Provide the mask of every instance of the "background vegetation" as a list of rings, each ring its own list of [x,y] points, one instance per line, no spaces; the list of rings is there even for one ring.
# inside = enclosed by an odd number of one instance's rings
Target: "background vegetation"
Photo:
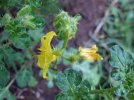
[[[54,100],[90,100],[115,100],[113,99],[122,100],[133,100],[134,94],[134,83],[133,68],[134,64],[133,51],[133,42],[134,38],[133,33],[134,7],[134,0],[104,0],[102,5],[101,0],[90,0],[85,3],[78,0],[74,5],[74,1],[66,0],[65,1],[61,0],[60,1],[56,0],[2,0],[0,3],[0,100]],[[41,38],[50,31],[55,31],[58,36],[54,37],[51,43],[52,50],[54,55],[56,55],[57,59],[49,65],[49,69],[47,75],[51,78],[45,79],[42,78],[42,71],[37,65],[38,58],[37,55],[40,55],[40,50],[37,49],[41,47],[40,42]],[[99,54],[103,57],[103,60],[93,62],[83,59],[80,55],[79,47],[88,48],[94,44],[96,44],[99,50]],[[101,13],[97,13],[96,9],[100,9]],[[88,6],[92,8],[89,12]],[[95,4],[93,8],[91,4]]]

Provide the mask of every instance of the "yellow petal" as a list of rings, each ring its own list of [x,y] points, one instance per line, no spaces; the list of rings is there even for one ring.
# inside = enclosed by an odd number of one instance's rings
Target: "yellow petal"
[[[82,52],[91,53],[95,53],[99,50],[98,49],[96,45],[94,45],[90,48],[81,48],[80,46],[79,50]]]
[[[46,75],[49,67],[47,66],[44,68],[43,68],[42,72],[44,80],[45,79],[47,79],[49,77]]]
[[[95,53],[90,53],[86,59],[90,61],[91,62],[102,60],[102,58],[99,54]]]
[[[53,37],[57,35],[56,34],[54,31],[52,31],[48,33],[44,36],[42,36],[41,41],[41,45],[39,49],[39,50],[43,50],[47,51],[47,50],[51,51],[51,47],[50,43]]]
[[[43,69],[43,77],[46,78],[47,76],[46,77],[47,71],[48,70],[50,63],[51,65],[51,62],[56,60],[56,56],[52,53],[52,49],[50,44],[53,37],[56,36],[56,33],[52,31],[46,34],[46,35],[41,38],[41,45],[39,49],[40,50],[40,54],[38,56],[37,54],[38,60],[37,65],[41,68]]]
[[[97,53],[98,49],[96,45],[94,45],[90,48],[79,48],[80,52],[80,55],[85,59],[90,60],[88,61],[93,62],[97,60],[98,62],[98,60],[102,60],[102,57]]]

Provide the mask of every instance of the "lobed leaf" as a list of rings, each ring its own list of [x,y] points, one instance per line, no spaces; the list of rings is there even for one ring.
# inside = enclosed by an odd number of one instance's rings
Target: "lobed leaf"
[[[24,70],[20,70],[16,75],[16,81],[18,86],[22,88],[26,87],[28,84],[31,86],[34,84],[31,85],[29,81],[31,80],[32,75],[31,71],[30,71],[26,69],[22,69]]]
[[[120,46],[116,45],[114,46],[111,48],[110,47],[111,58],[110,63],[112,67],[118,68],[122,70],[128,69],[129,66],[133,64],[133,59],[132,55],[122,49]]]

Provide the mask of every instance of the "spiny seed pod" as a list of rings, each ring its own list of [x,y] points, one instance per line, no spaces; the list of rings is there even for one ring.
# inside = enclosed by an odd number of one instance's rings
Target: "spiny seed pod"
[[[78,15],[77,15],[74,17],[70,17],[67,12],[62,11],[55,17],[54,26],[56,28],[57,32],[56,33],[58,34],[58,38],[62,40],[65,40],[66,38],[70,39],[75,36],[76,30],[77,32],[77,24],[81,17]]]

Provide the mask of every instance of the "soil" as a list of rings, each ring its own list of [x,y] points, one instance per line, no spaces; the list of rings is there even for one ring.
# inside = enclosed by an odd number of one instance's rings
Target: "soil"
[[[78,28],[78,32],[76,33],[76,37],[70,41],[68,47],[76,47],[83,46],[85,42],[86,42],[90,39],[88,35],[89,33],[93,32],[97,25],[100,20],[104,15],[105,9],[106,11],[107,3],[108,3],[107,0],[60,0],[61,5],[62,5],[64,10],[68,12],[71,16],[73,16],[79,13],[82,17],[83,18],[79,21]],[[46,81],[38,76],[38,73],[36,73],[36,76],[38,80],[38,83],[36,87],[35,88],[25,89],[24,89],[17,100],[54,100],[54,96],[58,94],[59,91],[57,87],[49,88],[47,87],[46,82]],[[36,67],[34,67],[34,71],[39,72],[39,69]],[[20,91],[18,90],[20,89],[16,89],[16,92]]]
[[[90,33],[92,33],[98,24],[101,19],[104,15],[107,4],[108,3],[107,0],[61,0],[61,2],[63,6],[65,11],[66,11],[71,15],[73,16],[79,13],[80,14],[82,18],[79,22],[78,27],[78,33],[77,31],[75,39],[71,40],[71,44],[70,42],[69,46],[72,46],[74,47],[83,46],[85,42],[86,42],[90,39],[89,34]]]

